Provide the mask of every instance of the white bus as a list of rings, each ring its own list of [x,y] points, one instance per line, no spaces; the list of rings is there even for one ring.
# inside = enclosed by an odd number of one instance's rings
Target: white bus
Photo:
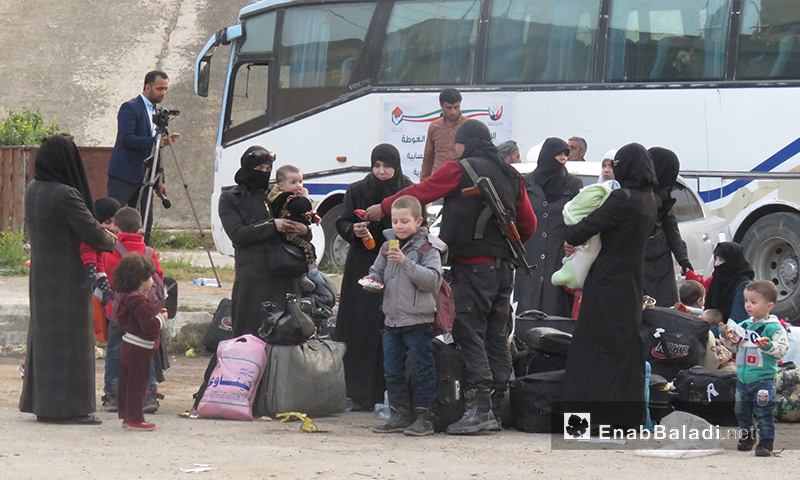
[[[713,211],[729,221],[734,240],[741,243],[759,278],[772,280],[779,288],[778,314],[800,320],[800,183],[790,175],[800,168],[800,137],[794,109],[800,106],[800,0],[460,0],[286,1],[265,0],[241,9],[238,24],[216,32],[197,58],[195,86],[198,95],[208,96],[211,57],[219,45],[232,44],[216,152],[212,223],[215,242],[222,252],[232,252],[215,212],[220,189],[232,184],[242,151],[256,143],[278,153],[278,163],[293,163],[307,173],[350,167],[368,167],[370,151],[377,143],[392,142],[402,150],[405,174],[417,179],[427,124],[438,115],[438,91],[453,85],[463,93],[462,110],[489,123],[498,141],[514,138],[524,151],[549,136],[585,138],[589,145],[587,160],[599,160],[606,151],[632,141],[671,148],[679,155],[684,173]],[[349,183],[363,177],[364,172],[350,172],[305,182],[317,201],[326,236],[326,256],[330,257],[342,196]]]

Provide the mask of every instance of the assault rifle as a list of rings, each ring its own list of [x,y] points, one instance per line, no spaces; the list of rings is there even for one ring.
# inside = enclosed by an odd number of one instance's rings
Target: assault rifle
[[[527,274],[531,275],[536,265],[531,266],[527,261],[525,254],[525,248],[520,236],[514,219],[510,213],[505,207],[499,197],[490,178],[477,176],[473,179],[475,185],[468,188],[462,189],[462,196],[478,195],[482,196],[491,212],[493,219],[505,237],[512,250],[515,259],[519,266],[524,268]]]

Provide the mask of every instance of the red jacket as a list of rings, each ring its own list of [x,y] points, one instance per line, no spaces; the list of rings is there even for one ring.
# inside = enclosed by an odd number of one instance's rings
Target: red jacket
[[[123,245],[129,253],[144,254],[146,247],[142,235],[123,233],[118,235],[117,241]],[[113,277],[114,271],[120,263],[122,258],[116,250],[112,252],[103,254],[102,261],[113,289]],[[152,258],[156,268],[156,272],[162,280],[164,275],[156,252],[154,250]]]
[[[460,163],[453,161],[447,161],[427,179],[417,184],[408,187],[381,202],[381,208],[384,214],[388,216],[391,214],[391,206],[395,199],[403,195],[410,195],[415,197],[424,205],[444,197],[456,188],[460,182],[462,173]],[[535,233],[537,220],[526,191],[524,182],[520,177],[521,189],[521,194],[516,204],[517,224],[521,240],[524,244]],[[467,259],[461,258],[460,262],[470,264],[491,261],[491,257],[478,256]]]

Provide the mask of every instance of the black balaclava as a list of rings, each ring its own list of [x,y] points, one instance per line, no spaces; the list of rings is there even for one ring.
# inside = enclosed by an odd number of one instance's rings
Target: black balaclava
[[[564,140],[554,137],[550,137],[545,140],[539,154],[537,167],[531,174],[535,181],[543,190],[548,201],[553,201],[565,194],[566,182],[568,173],[565,166],[558,161],[555,157],[563,152],[569,153],[569,149],[568,145]]]
[[[645,147],[637,143],[630,143],[620,148],[615,155],[615,164],[613,168],[614,172],[615,178],[620,184],[621,188],[638,189],[651,189],[657,186],[658,182],[656,176],[651,156],[645,148]]]
[[[658,184],[654,190],[660,205],[671,208],[674,203],[671,196],[671,192],[677,179],[680,167],[680,164],[677,155],[672,151],[668,149],[660,147],[653,147],[648,150],[652,158]]]
[[[87,208],[94,216],[95,212],[90,190],[80,155],[77,147],[71,139],[62,135],[55,135],[45,139],[38,151],[35,161],[35,178],[38,180],[55,182],[67,185],[76,189],[82,197]]]
[[[518,175],[517,171],[512,167],[506,164],[504,160],[500,157],[496,148],[493,144],[490,129],[482,122],[475,119],[468,119],[458,129],[455,136],[455,143],[464,145],[465,149],[460,158],[463,159],[479,155],[487,157],[497,163],[503,173],[512,177]]]
[[[234,179],[237,184],[245,186],[251,190],[256,190],[260,189],[267,190],[269,186],[269,181],[271,176],[271,172],[263,172],[254,169],[264,163],[272,163],[275,159],[275,154],[260,146],[252,146],[245,151],[241,158],[241,167],[236,173]]]
[[[733,242],[720,242],[714,250],[714,255],[723,258],[726,262],[714,268],[713,274],[706,297],[705,309],[715,308],[721,311],[725,322],[730,317],[736,289],[743,281],[754,279],[754,271],[745,258],[741,246]]]
[[[121,204],[115,199],[111,197],[104,197],[97,200],[95,204],[96,217],[99,223],[103,223],[113,217],[121,207]]]

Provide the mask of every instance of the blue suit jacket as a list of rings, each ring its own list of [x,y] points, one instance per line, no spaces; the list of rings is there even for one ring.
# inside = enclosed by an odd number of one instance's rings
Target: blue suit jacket
[[[151,125],[148,115],[147,109],[141,96],[137,96],[121,105],[117,118],[118,126],[116,141],[111,156],[107,174],[121,179],[129,183],[138,184],[142,182],[144,174],[143,161],[150,155],[154,142],[154,137],[151,133]]]

